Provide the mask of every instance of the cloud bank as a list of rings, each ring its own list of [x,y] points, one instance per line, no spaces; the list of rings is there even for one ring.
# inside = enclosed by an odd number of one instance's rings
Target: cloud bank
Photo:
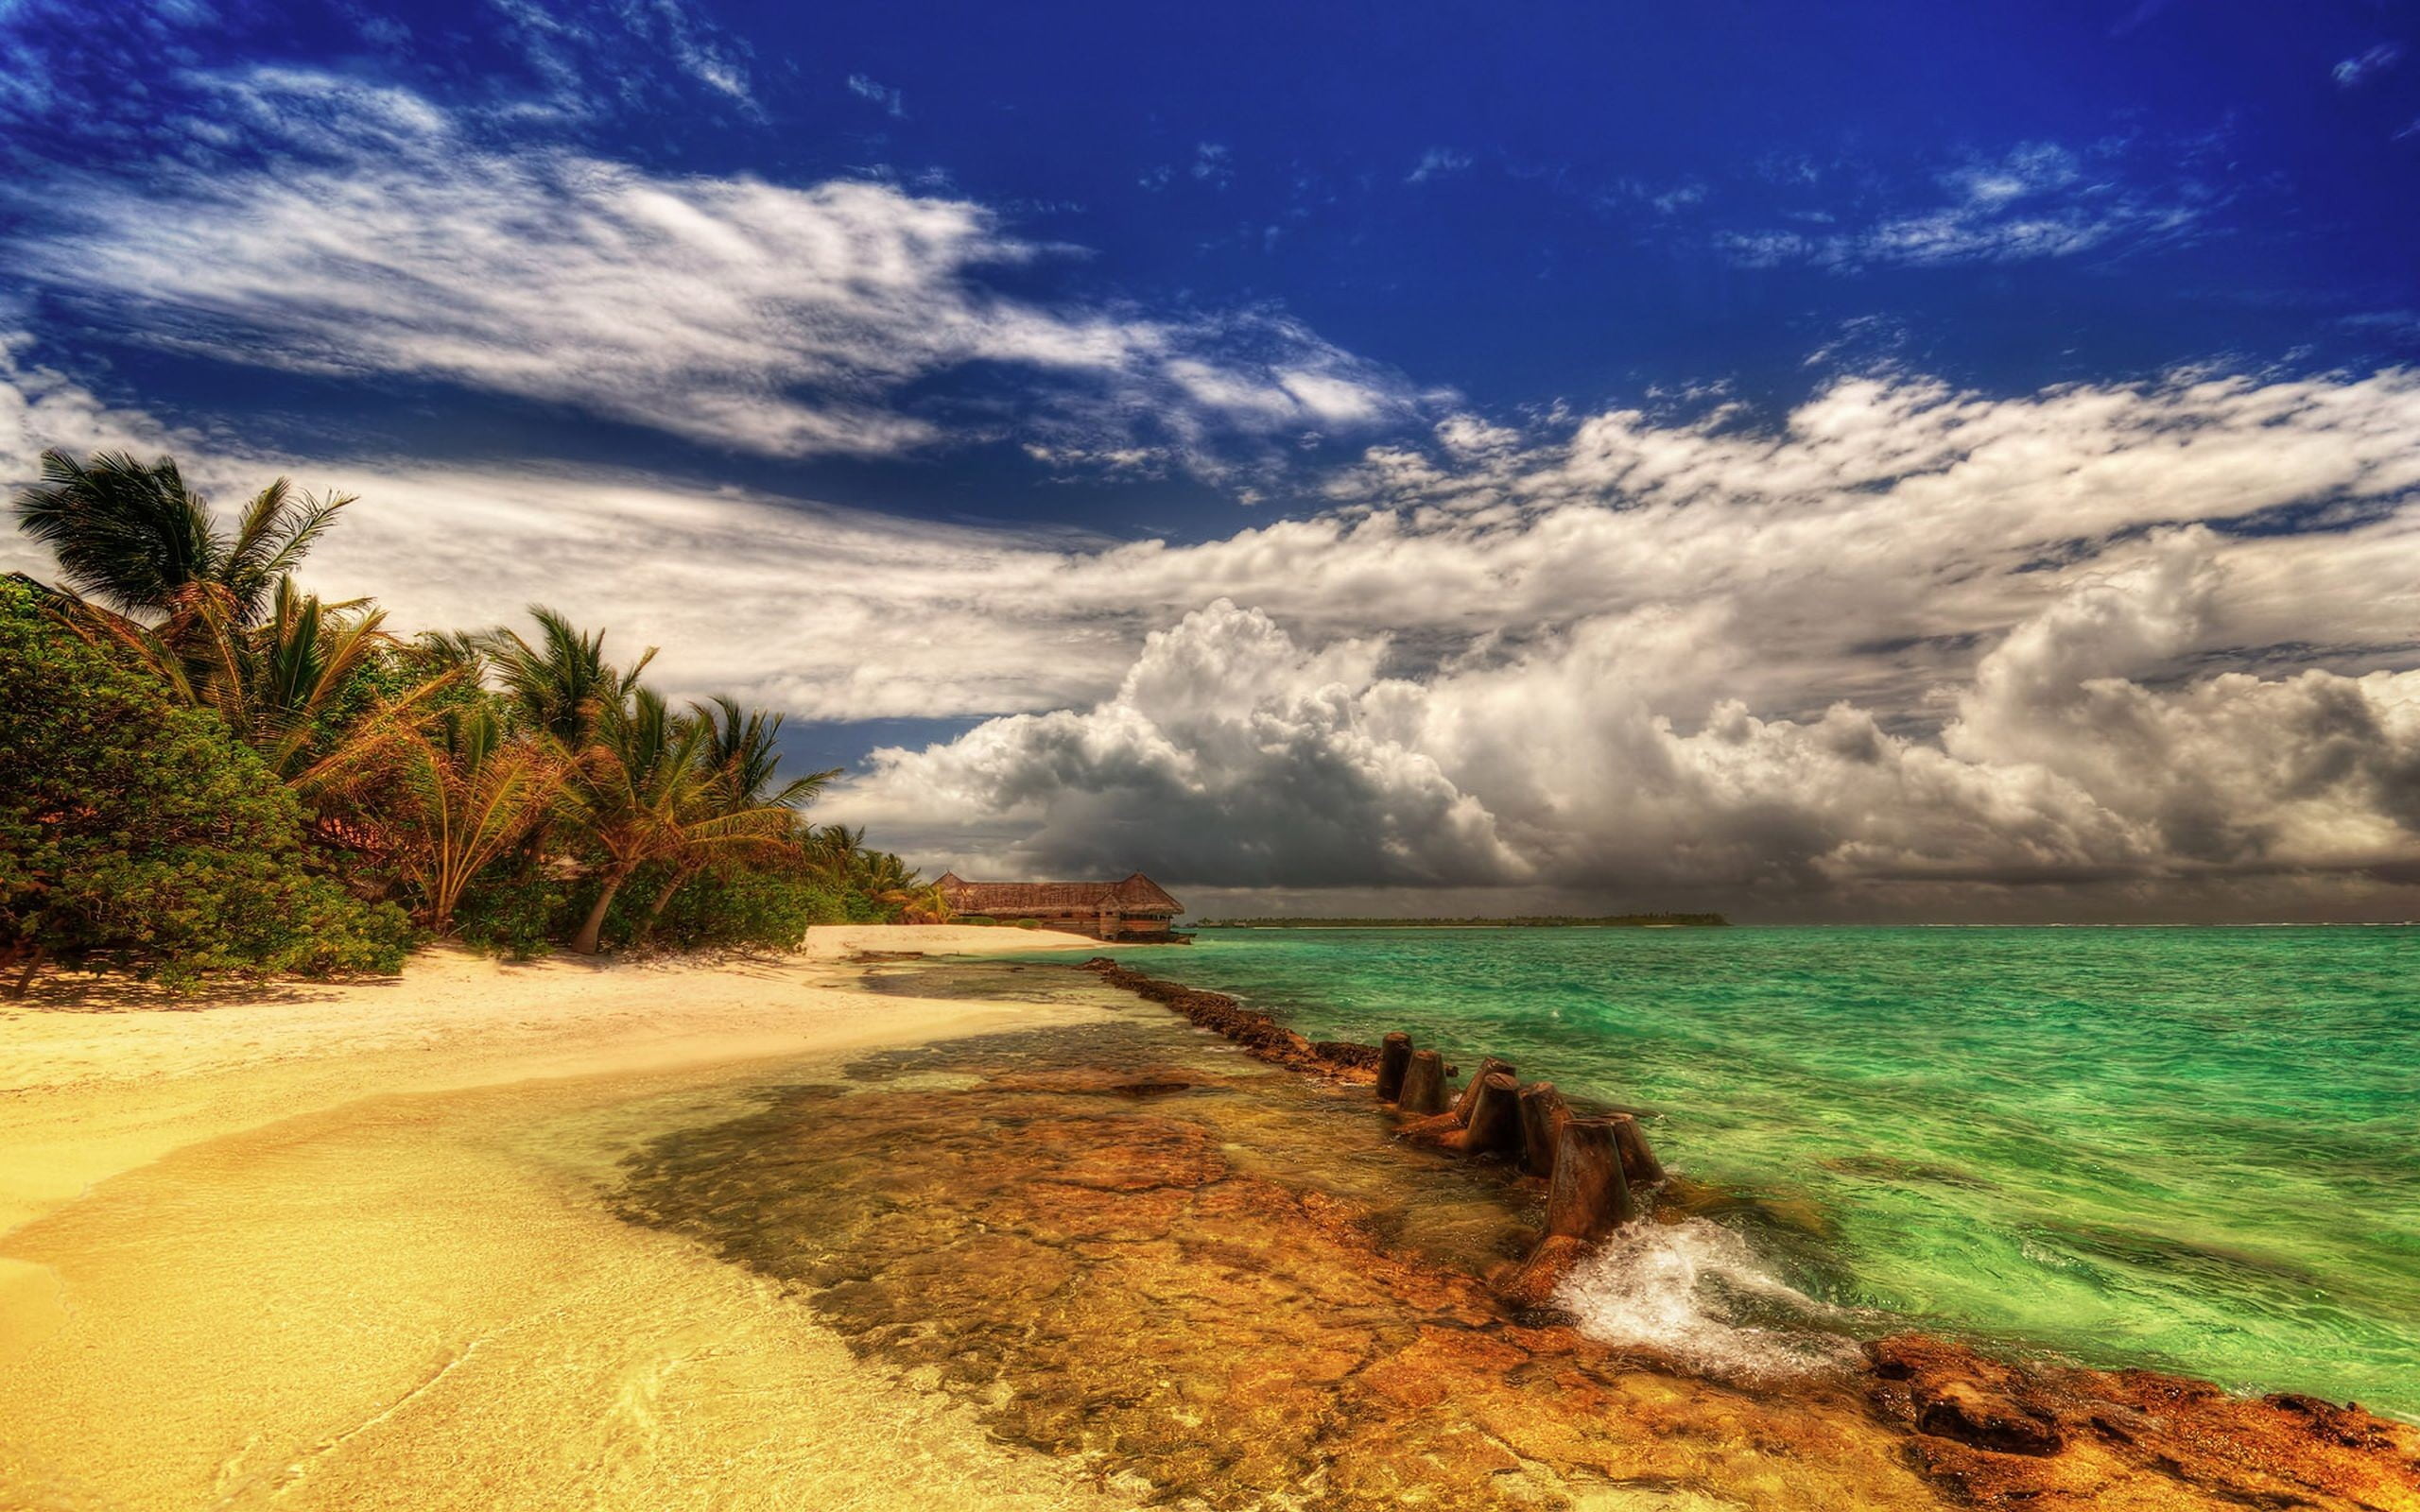
[[[1372,448],[1316,513],[1191,545],[920,524],[633,474],[252,456],[105,403],[12,344],[0,381],[0,462],[21,482],[37,445],[176,447],[224,497],[277,470],[369,496],[312,562],[318,587],[381,595],[406,626],[475,623],[500,606],[541,599],[614,629],[616,644],[664,644],[659,675],[678,694],[727,689],[810,719],[981,716],[957,740],[882,751],[825,813],[874,827],[927,864],[975,871],[1151,869],[1199,905],[1426,908],[1702,906],[1767,918],[2409,917],[2420,897],[2420,374],[2203,374],[1996,398],[1895,372],[1837,378],[1789,411],[1618,409],[1519,428],[1457,415],[1421,444]],[[12,541],[0,565],[42,565]]]

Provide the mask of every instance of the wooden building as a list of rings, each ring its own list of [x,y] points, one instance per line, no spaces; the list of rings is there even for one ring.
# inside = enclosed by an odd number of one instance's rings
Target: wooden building
[[[1007,920],[1032,919],[1042,926],[1108,940],[1167,938],[1174,918],[1184,910],[1180,902],[1138,871],[1115,882],[1076,883],[978,883],[945,873],[936,884],[955,913]]]

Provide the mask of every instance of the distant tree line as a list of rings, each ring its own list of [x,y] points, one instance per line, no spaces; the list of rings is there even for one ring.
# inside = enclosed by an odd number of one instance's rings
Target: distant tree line
[[[1730,922],[1720,913],[1644,913],[1603,916],[1435,917],[1409,918],[1296,917],[1246,918],[1199,920],[1188,926],[1197,929],[1232,928],[1287,929],[1420,927],[1433,928],[1680,927],[1724,927]]]
[[[391,971],[417,940],[447,936],[510,954],[712,946],[792,947],[810,923],[946,918],[946,903],[894,854],[867,848],[862,833],[802,816],[838,769],[785,778],[779,770],[780,716],[717,697],[678,708],[642,679],[654,648],[617,664],[597,633],[533,606],[529,625],[396,636],[372,601],[325,602],[296,584],[299,562],[354,500],[303,494],[280,479],[222,523],[170,460],[51,453],[14,506],[20,526],[56,555],[60,582],[0,578],[0,994],[20,995],[43,962],[121,969],[183,985],[211,972]]]

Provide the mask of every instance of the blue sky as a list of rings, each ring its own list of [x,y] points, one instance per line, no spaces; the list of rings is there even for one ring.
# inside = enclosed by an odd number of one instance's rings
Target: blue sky
[[[859,770],[837,810],[890,827],[923,858],[964,869],[1145,866],[1222,900],[1740,901],[1778,917],[2396,915],[2411,907],[2414,393],[2420,317],[2420,28],[2407,5],[2071,4],[1625,7],[803,8],[686,0],[0,2],[0,455],[16,483],[42,444],[173,446],[231,495],[281,470],[366,495],[322,570],[416,623],[449,623],[542,597],[665,647],[681,692],[728,686],[789,712],[796,755]],[[1561,728],[1526,755],[1474,733],[1486,718]],[[2238,760],[2247,719],[2276,750]]]

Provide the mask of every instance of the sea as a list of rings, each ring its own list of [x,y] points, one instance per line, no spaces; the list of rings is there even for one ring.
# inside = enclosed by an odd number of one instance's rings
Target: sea
[[[1596,1336],[1692,1354],[1710,1370],[1782,1370],[1814,1340],[1917,1328],[2097,1366],[2170,1368],[2246,1391],[2298,1391],[2420,1420],[2420,927],[2119,928],[1573,928],[1205,930],[1189,949],[1124,952],[1127,965],[1239,996],[1313,1038],[1372,1041],[1397,1028],[1469,1068],[1492,1054],[1573,1095],[1640,1111],[1663,1160],[1697,1195],[1686,1218],[1634,1229],[1575,1278],[1564,1299]]]

